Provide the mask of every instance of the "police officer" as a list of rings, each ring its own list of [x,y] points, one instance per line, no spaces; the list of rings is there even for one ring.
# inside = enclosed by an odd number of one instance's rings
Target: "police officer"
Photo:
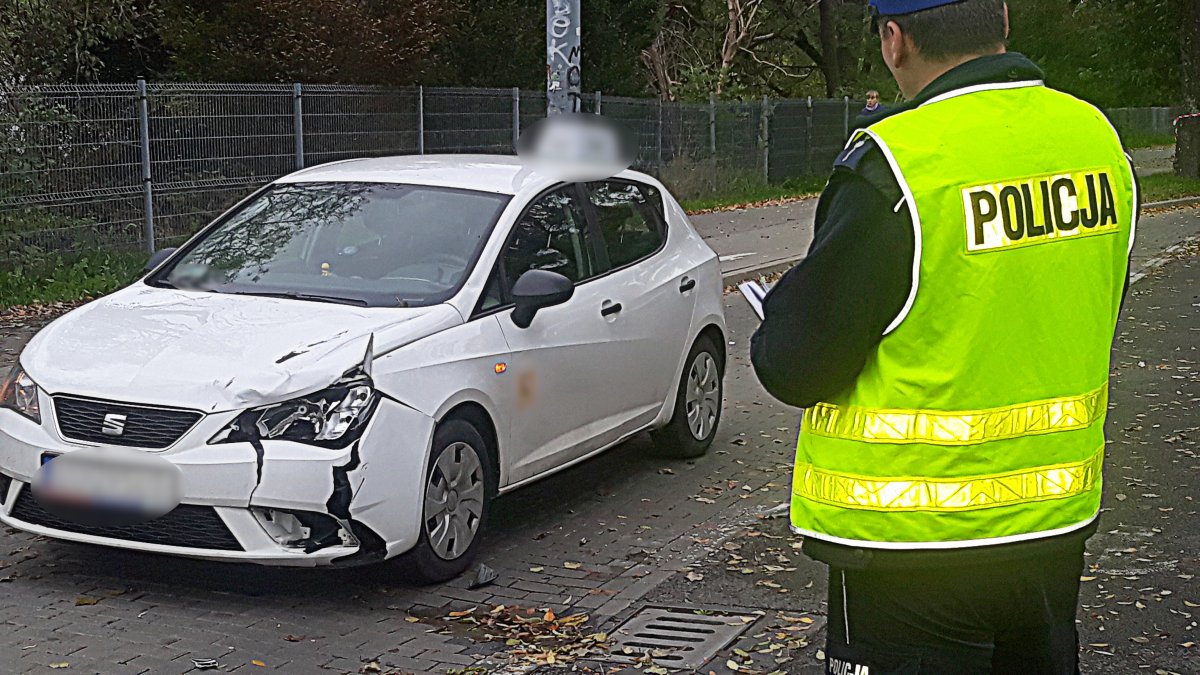
[[[1006,52],[1008,17],[1004,0],[871,0],[884,58],[907,101],[853,134],[819,202],[814,241],[806,259],[782,278],[765,300],[765,320],[752,341],[753,366],[766,389],[786,403],[805,408],[794,474],[791,519],[807,554],[829,565],[827,672],[839,675],[899,673],[1077,673],[1075,615],[1085,540],[1094,530],[1100,502],[1109,352],[1124,291],[1138,207],[1136,179],[1114,128],[1095,107],[1045,86],[1040,69],[1022,55]]]

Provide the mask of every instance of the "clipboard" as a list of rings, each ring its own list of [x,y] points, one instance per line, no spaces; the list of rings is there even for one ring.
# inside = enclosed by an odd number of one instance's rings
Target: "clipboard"
[[[750,305],[760,320],[761,321],[765,319],[763,304],[766,296],[770,289],[770,285],[751,280],[738,284],[738,289]]]

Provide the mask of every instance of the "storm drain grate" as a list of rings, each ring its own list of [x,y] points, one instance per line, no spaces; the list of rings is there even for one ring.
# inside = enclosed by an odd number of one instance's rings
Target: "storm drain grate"
[[[698,669],[719,653],[752,624],[757,617],[753,615],[708,612],[699,614],[691,610],[646,607],[622,625],[613,633],[611,653],[614,661],[632,661],[649,655],[656,664],[667,668]]]

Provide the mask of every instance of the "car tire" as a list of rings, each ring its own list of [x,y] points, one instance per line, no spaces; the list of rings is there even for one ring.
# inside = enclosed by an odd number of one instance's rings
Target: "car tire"
[[[724,352],[708,336],[702,336],[697,339],[689,353],[678,385],[674,411],[671,421],[664,427],[651,433],[658,455],[673,458],[685,459],[699,457],[705,454],[712,443],[721,419],[723,396]]]
[[[419,584],[435,584],[454,578],[466,571],[474,561],[488,518],[491,502],[495,492],[495,473],[486,442],[475,426],[461,419],[452,419],[439,424],[434,435],[420,506],[422,514],[419,539],[415,547],[397,560],[406,576]]]

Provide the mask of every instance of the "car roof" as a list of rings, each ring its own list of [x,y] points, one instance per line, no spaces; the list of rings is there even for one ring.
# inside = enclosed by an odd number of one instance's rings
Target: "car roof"
[[[278,183],[329,182],[364,182],[413,184],[476,190],[509,195],[514,195],[526,189],[542,189],[559,181],[537,173],[525,167],[518,157],[507,155],[463,154],[444,154],[440,155],[411,155],[343,160],[320,165],[295,172],[279,179]],[[655,183],[649,177],[632,171],[624,171],[620,176]]]

